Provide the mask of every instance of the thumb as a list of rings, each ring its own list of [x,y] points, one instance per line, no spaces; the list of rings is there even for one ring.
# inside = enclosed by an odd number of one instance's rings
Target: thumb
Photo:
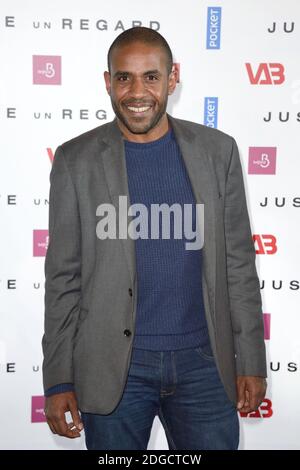
[[[74,424],[77,428],[77,429],[81,431],[83,428],[83,424],[80,417],[78,409],[76,400],[71,400],[69,404],[69,408],[72,418]]]

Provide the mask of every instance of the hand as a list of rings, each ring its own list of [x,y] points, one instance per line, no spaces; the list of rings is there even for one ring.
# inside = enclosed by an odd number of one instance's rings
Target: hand
[[[74,391],[55,394],[46,398],[45,405],[45,414],[49,427],[54,434],[58,434],[65,437],[72,438],[80,437],[80,432],[83,428],[83,426],[78,410],[76,397]],[[70,411],[72,418],[72,422],[67,424],[65,417],[65,412]]]
[[[249,413],[258,409],[258,408],[262,402],[266,392],[267,386],[267,382],[265,378],[256,376],[237,376],[237,391],[238,399],[237,408],[239,412],[245,413]]]

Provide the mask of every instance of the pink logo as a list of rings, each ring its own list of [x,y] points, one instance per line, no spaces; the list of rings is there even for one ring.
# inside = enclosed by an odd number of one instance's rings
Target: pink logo
[[[277,147],[249,147],[248,174],[276,174],[276,153]]]
[[[266,340],[270,340],[270,336],[271,318],[271,314],[267,313],[265,313],[263,314],[264,326],[264,339]]]
[[[46,422],[46,419],[44,411],[44,405],[45,401],[44,396],[32,396],[31,403],[31,421],[32,423],[41,422]]]
[[[48,247],[49,239],[48,230],[33,230],[33,256],[36,257],[42,257],[46,255],[46,252]]]
[[[61,85],[61,56],[39,56],[33,55],[33,84],[52,85]]]

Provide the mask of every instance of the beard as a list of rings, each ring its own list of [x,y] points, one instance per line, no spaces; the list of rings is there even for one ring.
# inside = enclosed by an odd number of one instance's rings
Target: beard
[[[152,129],[156,127],[165,113],[167,108],[168,94],[165,98],[161,103],[155,111],[155,104],[151,104],[151,108],[147,111],[145,116],[130,116],[130,111],[126,107],[128,103],[132,106],[136,106],[147,105],[142,102],[133,101],[125,102],[119,105],[111,96],[111,101],[112,107],[116,116],[129,131],[134,134],[146,134]],[[146,104],[150,104],[149,100]],[[125,110],[123,111],[124,106]]]

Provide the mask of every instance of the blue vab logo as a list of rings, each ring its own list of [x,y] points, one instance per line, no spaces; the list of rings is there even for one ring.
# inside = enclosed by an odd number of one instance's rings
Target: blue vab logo
[[[204,125],[205,125],[212,128],[217,128],[218,120],[218,97],[205,97],[204,116]]]
[[[206,49],[220,49],[221,26],[221,13],[222,7],[208,7],[207,22],[207,34]]]

